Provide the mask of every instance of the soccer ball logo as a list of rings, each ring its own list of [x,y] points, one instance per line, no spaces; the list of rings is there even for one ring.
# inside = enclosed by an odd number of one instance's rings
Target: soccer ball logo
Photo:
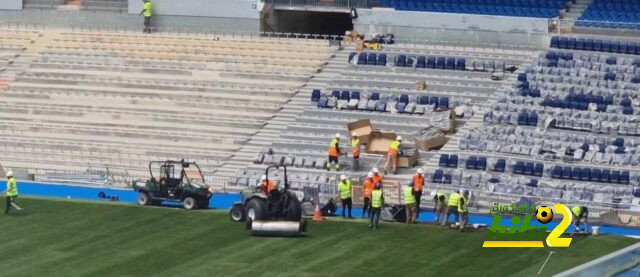
[[[549,223],[553,218],[553,212],[551,208],[547,206],[540,206],[536,211],[536,218],[540,223],[545,224]]]

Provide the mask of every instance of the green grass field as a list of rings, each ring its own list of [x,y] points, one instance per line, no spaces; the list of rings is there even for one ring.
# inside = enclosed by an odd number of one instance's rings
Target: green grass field
[[[551,249],[481,249],[485,232],[472,232],[462,233],[434,226],[383,223],[379,230],[370,230],[365,223],[333,220],[310,224],[308,237],[300,238],[263,238],[249,237],[244,230],[244,225],[230,222],[226,211],[188,211],[172,208],[151,208],[117,204],[106,204],[20,198],[19,203],[27,212],[0,216],[0,276],[266,276],[453,276],[535,276]],[[574,238],[570,248],[555,248],[554,259],[548,263],[542,275],[547,276],[575,266],[636,242],[633,238],[601,236],[592,238]]]

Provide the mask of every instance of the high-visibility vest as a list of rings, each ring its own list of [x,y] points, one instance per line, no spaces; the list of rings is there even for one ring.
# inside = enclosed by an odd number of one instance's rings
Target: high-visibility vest
[[[145,2],[144,6],[143,10],[144,9],[143,15],[146,17],[150,17],[152,14],[152,5],[150,1],[149,2]]]
[[[339,184],[340,199],[346,199],[351,198],[352,193],[351,188],[351,184],[350,180],[345,180],[347,181],[341,181]]]
[[[572,206],[571,210],[574,215],[575,216],[577,217],[581,215],[582,211],[582,210],[581,206],[578,205],[573,207]]]
[[[359,157],[361,152],[360,151],[360,139],[356,138],[354,139],[353,139],[351,143],[352,151],[352,156],[355,157]]]
[[[338,149],[338,139],[335,138],[331,140],[330,145],[328,152],[328,155],[334,157],[335,157],[339,156]]]
[[[6,196],[10,196],[13,197],[18,195],[18,193],[17,186],[15,178],[12,177],[7,180],[7,185]]]
[[[459,200],[458,208],[459,212],[463,213],[468,212],[468,197],[466,197],[462,196]]]
[[[400,146],[400,141],[394,139],[390,144],[388,154],[391,155],[398,155]]]
[[[413,204],[417,201],[416,200],[413,194],[413,190],[412,187],[408,186],[405,186],[404,189],[404,200],[405,204]]]
[[[372,192],[374,188],[375,185],[373,180],[369,178],[367,178],[364,183],[363,185],[364,193],[364,197],[371,198]]]
[[[416,191],[422,191],[424,184],[424,177],[420,175],[417,174],[413,176],[413,190]]]
[[[379,190],[374,190],[372,193],[372,199],[371,206],[374,208],[378,208],[382,207],[382,191],[378,189]]]
[[[444,200],[441,202],[446,203],[447,201],[447,195],[445,193],[437,192],[436,197],[435,195],[435,200],[438,201],[440,201],[440,197],[443,196],[444,196]]]
[[[461,195],[455,192],[449,196],[448,202],[448,206],[452,206],[457,207],[460,199]]]

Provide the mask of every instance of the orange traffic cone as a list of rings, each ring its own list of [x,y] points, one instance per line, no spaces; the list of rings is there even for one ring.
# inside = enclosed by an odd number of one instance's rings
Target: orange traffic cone
[[[313,218],[314,221],[319,221],[323,220],[320,209],[319,210],[319,206],[317,202],[316,204],[314,213]]]

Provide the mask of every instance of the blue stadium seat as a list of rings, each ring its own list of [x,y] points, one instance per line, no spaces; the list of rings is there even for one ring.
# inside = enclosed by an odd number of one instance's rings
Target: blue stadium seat
[[[615,150],[615,154],[625,154],[625,147],[617,147]]]
[[[611,48],[610,46],[609,52],[618,53],[619,53],[620,49],[620,44],[622,44],[618,41],[612,41],[611,44]]]
[[[611,172],[610,179],[610,183],[620,183],[620,179],[621,175],[620,171],[615,170]]]
[[[551,39],[550,43],[550,47],[553,48],[558,48],[559,46],[559,37],[555,36],[554,35]]]
[[[449,98],[447,97],[441,97],[438,104],[438,108],[444,109],[449,108]]]
[[[569,166],[567,166],[563,168],[562,175],[562,179],[571,179],[572,168]]]
[[[332,91],[331,97],[338,98],[339,100],[340,96],[340,91]]]
[[[619,46],[618,53],[627,53],[628,45],[628,43],[626,42],[620,42]]]
[[[559,39],[558,48],[565,49],[567,48],[568,40],[568,38],[566,37],[560,37]]]
[[[601,51],[606,52],[610,52],[611,50],[611,41],[605,40],[607,41],[603,41],[602,46],[602,47]]]
[[[593,50],[594,51],[602,51],[602,48],[603,40],[597,39],[595,41],[594,39]]]
[[[617,58],[615,57],[608,57],[605,62],[607,63],[605,64],[614,65],[617,63]]]
[[[440,158],[439,159],[439,166],[442,167],[447,167],[449,158],[449,155],[447,154],[441,154]]]
[[[446,64],[445,69],[450,70],[455,70],[455,67],[456,59],[452,57],[450,57],[446,59]]]
[[[384,53],[382,53],[378,55],[377,62],[376,64],[379,66],[386,66],[387,62],[387,55]]]
[[[499,172],[505,172],[506,166],[506,160],[504,159],[498,159],[496,162],[494,169],[494,171]]]
[[[342,91],[342,92],[339,99],[341,100],[345,100],[349,101],[350,99],[350,92],[348,91]]]
[[[400,102],[404,102],[402,103],[408,104],[409,102],[409,96],[405,94],[404,94],[400,96],[399,101]]]
[[[445,184],[451,184],[452,180],[452,174],[448,173],[447,173],[443,174],[443,176],[442,183]]]
[[[358,56],[357,64],[360,65],[366,65],[367,63],[367,54],[363,52],[364,53],[360,53]]]
[[[380,100],[379,96],[381,95],[377,92],[373,92],[370,97],[370,100],[374,100],[378,101]]]
[[[436,67],[436,59],[437,58],[429,56],[431,57],[427,57],[426,66],[426,68],[433,69],[437,68]]]
[[[450,155],[449,158],[448,163],[448,167],[455,168],[457,168],[458,164],[458,156],[456,155]]]
[[[576,167],[574,168],[573,169],[571,175],[571,179],[575,180],[579,180],[581,178],[582,174],[582,168]]]
[[[486,170],[487,160],[487,158],[485,157],[478,157],[478,158],[475,169],[478,170],[482,170],[482,171]]]
[[[318,89],[314,89],[312,92],[311,97],[311,101],[314,102],[318,102],[321,96],[321,91]]]
[[[458,58],[456,62],[456,68],[454,69],[462,71],[466,70],[466,60],[463,58]]]
[[[350,52],[349,56],[348,57],[348,62],[351,62],[353,59],[357,54],[356,52]]]
[[[416,68],[425,68],[426,66],[426,57],[424,56],[419,56],[417,59],[416,64]]]
[[[439,100],[439,98],[435,96],[431,96],[430,99],[430,103],[431,105],[435,105],[435,108],[438,108]]]
[[[601,182],[610,182],[610,174],[611,176],[610,170],[602,170],[599,180]]]
[[[581,175],[580,175],[579,179],[583,181],[589,181],[591,177],[592,172],[590,168],[584,168],[582,171]]]
[[[432,179],[433,183],[442,183],[443,176],[444,174],[443,170],[437,169],[439,170],[435,170],[434,174]]]
[[[575,49],[576,47],[576,40],[577,42],[576,38],[572,37],[570,38],[568,38],[567,44],[567,48],[570,49]]]
[[[473,156],[470,156],[466,161],[465,168],[468,169],[475,169],[477,165],[477,157]]]
[[[625,184],[629,184],[630,180],[630,175],[629,171],[622,171],[620,175],[620,182],[618,183]]]
[[[527,122],[528,125],[533,126],[537,126],[538,121],[538,117],[537,113],[533,112],[529,115]]]
[[[367,64],[370,65],[376,65],[377,63],[377,54],[375,53],[369,53],[367,56]]]
[[[517,79],[517,81],[522,82],[527,81],[527,77],[526,73],[519,73]]]
[[[533,175],[534,165],[534,163],[532,162],[526,162],[523,170],[523,174],[528,175]]]
[[[360,100],[361,99],[360,96],[360,92],[356,91],[352,91],[351,93],[351,97],[349,98],[354,99]]]
[[[626,53],[629,54],[637,54],[637,50],[638,46],[637,43],[633,42],[629,42],[628,44]]]
[[[528,114],[525,112],[520,112],[518,116],[518,125],[527,125],[528,123]]]
[[[591,171],[591,175],[590,180],[593,181],[599,182],[600,180],[601,174],[601,170],[599,169],[592,169]]]
[[[624,138],[616,138],[613,143],[613,145],[619,147],[623,147],[625,142]]]
[[[576,41],[575,49],[578,50],[585,50],[585,42],[586,42],[584,38],[578,38]]]
[[[437,57],[436,60],[436,69],[445,69],[446,65],[446,58],[444,57]]]
[[[536,176],[541,177],[543,175],[544,169],[544,165],[541,163],[536,163],[534,168],[533,175]]]
[[[622,110],[623,115],[633,115],[633,108],[631,107],[623,107]]]
[[[418,104],[421,105],[428,105],[429,103],[429,96],[425,95],[423,95],[418,98]]]
[[[514,166],[513,171],[514,174],[522,174],[524,173],[524,169],[525,163],[522,161],[517,161]]]
[[[551,173],[552,178],[558,179],[562,178],[562,173],[563,169],[562,166],[557,165],[553,167],[552,174]]]
[[[395,65],[399,67],[406,67],[407,65],[407,60],[405,55],[399,55],[396,57],[396,61]]]

